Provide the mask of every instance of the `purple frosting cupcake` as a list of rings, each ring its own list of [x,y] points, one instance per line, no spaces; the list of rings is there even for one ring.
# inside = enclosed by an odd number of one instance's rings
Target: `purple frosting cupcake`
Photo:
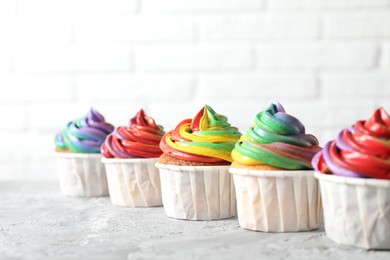
[[[75,153],[100,153],[100,148],[108,134],[110,134],[114,129],[113,125],[106,122],[104,117],[97,111],[91,108],[87,115],[77,120],[69,122],[65,128],[61,132],[57,133],[55,140],[56,147],[56,151],[60,152],[69,151]]]

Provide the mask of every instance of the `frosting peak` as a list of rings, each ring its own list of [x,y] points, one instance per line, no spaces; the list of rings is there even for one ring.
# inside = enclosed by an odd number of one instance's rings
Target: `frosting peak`
[[[191,125],[191,129],[194,131],[203,131],[209,129],[217,129],[223,127],[228,127],[231,125],[226,121],[228,120],[226,116],[216,113],[210,106],[206,105],[197,113],[197,114],[192,121]]]
[[[156,128],[160,128],[155,122],[153,118],[146,115],[145,111],[142,109],[140,109],[138,113],[132,118],[131,117],[129,126],[137,126],[148,127],[156,129]]]
[[[198,162],[215,163],[226,161],[232,162],[230,153],[233,148],[235,143],[241,135],[236,127],[231,126],[226,116],[216,113],[210,106],[206,105],[195,115],[194,119],[186,119],[181,122],[172,130],[165,134],[160,143],[160,146],[164,153],[178,159]]]
[[[232,154],[233,159],[239,163],[247,165],[252,165],[267,164],[278,168],[294,170],[297,169],[312,169],[311,160],[315,153],[321,149],[318,145],[318,140],[312,135],[306,134],[304,125],[296,118],[286,113],[284,108],[280,103],[272,104],[265,110],[257,114],[255,118],[255,123],[253,127],[249,128],[236,144]]]
[[[108,136],[101,148],[102,155],[107,158],[158,158],[162,153],[159,147],[159,142],[164,134],[163,127],[156,124],[153,118],[146,115],[146,114],[142,108],[134,117],[130,119],[128,126],[121,126],[116,128],[113,133]]]
[[[388,114],[383,108],[378,108],[370,119],[357,121],[353,126],[343,129],[338,135],[336,139],[327,143],[322,151],[313,158],[312,163],[315,169],[320,172],[350,177],[354,177],[386,179],[390,179],[390,118]]]

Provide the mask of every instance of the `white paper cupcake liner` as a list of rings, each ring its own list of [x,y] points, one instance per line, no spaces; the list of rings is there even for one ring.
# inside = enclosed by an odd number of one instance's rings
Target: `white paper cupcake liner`
[[[230,168],[229,172],[233,174],[235,187],[236,191],[238,219],[241,227],[245,229],[267,232],[291,232],[312,230],[318,228],[320,219],[321,207],[320,194],[318,182],[314,177],[313,171],[271,171],[251,170],[244,168]]]
[[[107,180],[104,166],[101,162],[101,154],[64,153],[58,152],[56,153],[60,187],[63,194],[67,196],[76,197],[82,197],[105,196],[109,195],[108,191]]]
[[[324,222],[326,234],[330,239],[338,243],[348,245],[369,249],[390,249],[390,181],[386,180],[355,178],[315,173],[315,177],[319,179],[321,189],[324,211]]]
[[[122,159],[103,158],[102,161],[105,164],[107,175],[109,191],[112,204],[119,206],[132,207],[145,207],[162,206],[162,200],[160,178],[158,170],[154,165],[158,158]]]
[[[181,166],[156,163],[156,167],[160,169],[160,173],[162,188],[162,194],[164,209],[167,216],[178,219],[195,220],[216,220],[234,217],[236,213],[236,204],[234,188],[232,177],[228,172],[229,166]]]

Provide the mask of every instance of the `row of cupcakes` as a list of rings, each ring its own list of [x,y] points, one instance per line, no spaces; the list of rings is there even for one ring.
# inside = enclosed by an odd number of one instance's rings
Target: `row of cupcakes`
[[[230,125],[226,116],[217,113],[207,104],[191,119],[182,120],[173,130],[167,132],[141,109],[128,125],[115,128],[104,120],[103,116],[91,109],[87,116],[69,123],[56,137],[56,147],[61,190],[67,196],[99,196],[110,195],[113,205],[136,207],[164,206],[165,213],[172,218],[195,220],[211,220],[234,217],[237,211],[240,226],[246,229],[269,232],[283,232],[312,230],[318,228],[321,211],[321,193],[324,206],[324,221],[327,236],[336,242],[366,248],[390,249],[389,222],[390,208],[390,118],[383,108],[377,110],[369,120],[359,122],[341,132],[335,141],[328,142],[322,150],[313,134],[306,134],[304,125],[296,118],[288,114],[278,102],[256,115],[254,124],[242,136],[237,128]],[[313,166],[318,171],[314,175]]]

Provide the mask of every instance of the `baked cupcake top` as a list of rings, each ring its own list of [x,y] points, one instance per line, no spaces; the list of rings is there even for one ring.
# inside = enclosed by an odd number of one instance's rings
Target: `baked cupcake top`
[[[328,174],[333,174],[341,176],[367,178],[390,179],[390,118],[388,114],[383,108],[378,108],[370,119],[357,121],[355,124],[348,128],[343,129],[338,135],[336,139],[329,142],[323,147],[325,148],[313,158],[312,163],[316,171]]]
[[[194,119],[186,119],[179,123],[176,128],[166,133],[164,137],[161,139],[160,146],[165,155],[168,155],[177,159],[187,161],[207,163],[217,163],[232,162],[231,151],[241,135],[238,128],[231,126],[226,116],[216,113],[210,106],[206,105],[195,115]]]
[[[278,169],[296,170],[303,169],[312,169],[311,160],[316,153],[321,150],[317,138],[310,134],[306,134],[304,125],[296,118],[286,113],[281,104],[277,103],[269,106],[266,110],[256,114],[254,126],[248,129],[244,135],[242,136],[232,152],[232,157],[234,161],[240,164],[249,166],[262,165],[269,165]]]
[[[106,122],[103,116],[97,111],[91,108],[87,115],[77,120],[69,122],[65,128],[61,132],[57,133],[55,139],[56,151],[61,152],[86,153],[100,153],[100,148],[108,134],[112,132],[114,128],[111,124]]]
[[[111,158],[156,158],[158,157],[163,153],[159,147],[159,142],[164,134],[163,127],[156,124],[155,121],[152,117],[147,116],[142,108],[133,118],[131,118],[128,126],[119,126],[107,137],[101,148],[102,157]]]

